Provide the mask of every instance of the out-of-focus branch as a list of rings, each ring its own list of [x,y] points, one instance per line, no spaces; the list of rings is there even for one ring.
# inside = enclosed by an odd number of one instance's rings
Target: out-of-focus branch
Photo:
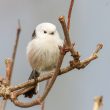
[[[10,78],[11,80],[11,76],[12,74],[13,68],[15,61],[16,54],[19,40],[21,29],[20,20],[18,20],[18,25],[17,29],[16,38],[13,51],[12,58],[12,64],[10,74]]]
[[[95,96],[94,103],[93,110],[100,110],[103,104],[103,96],[97,96],[96,98]]]

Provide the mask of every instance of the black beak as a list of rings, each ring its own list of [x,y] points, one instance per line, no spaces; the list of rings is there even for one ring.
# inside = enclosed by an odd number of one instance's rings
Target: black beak
[[[54,35],[54,32],[52,32],[49,34]]]

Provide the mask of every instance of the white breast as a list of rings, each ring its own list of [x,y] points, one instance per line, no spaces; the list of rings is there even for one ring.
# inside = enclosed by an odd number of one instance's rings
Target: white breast
[[[39,71],[44,71],[53,69],[56,65],[60,52],[59,51],[59,47],[57,46],[62,46],[63,44],[62,40],[59,38],[58,40],[52,39],[48,38],[50,39],[43,39],[45,40],[38,39],[34,39],[28,44],[27,49],[27,55],[29,62],[33,69],[35,69]]]

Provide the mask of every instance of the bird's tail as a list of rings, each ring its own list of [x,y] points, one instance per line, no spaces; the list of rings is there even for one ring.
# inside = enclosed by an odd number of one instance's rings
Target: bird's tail
[[[39,90],[39,84],[37,84],[36,87],[28,91],[25,93],[24,94],[25,97],[32,98],[34,94],[35,96],[36,93],[36,89],[37,87],[37,93]],[[40,75],[38,71],[34,70],[31,72],[30,78],[29,76],[29,80],[34,79],[35,79]]]

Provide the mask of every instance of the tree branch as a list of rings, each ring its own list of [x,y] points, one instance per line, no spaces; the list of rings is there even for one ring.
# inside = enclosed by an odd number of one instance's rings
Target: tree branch
[[[19,40],[21,29],[20,20],[18,20],[18,25],[17,30],[15,43],[12,56],[12,65],[10,74],[10,78],[11,80],[11,76],[13,69],[13,68],[15,61],[16,54]]]
[[[60,22],[65,36],[65,40],[66,44],[65,42],[66,49],[68,49],[71,53],[71,54],[74,58],[75,61],[79,61],[80,56],[79,53],[75,50],[76,49],[72,47],[75,45],[72,44],[69,36],[69,32],[68,32],[65,20],[64,16],[60,16],[59,19]]]

